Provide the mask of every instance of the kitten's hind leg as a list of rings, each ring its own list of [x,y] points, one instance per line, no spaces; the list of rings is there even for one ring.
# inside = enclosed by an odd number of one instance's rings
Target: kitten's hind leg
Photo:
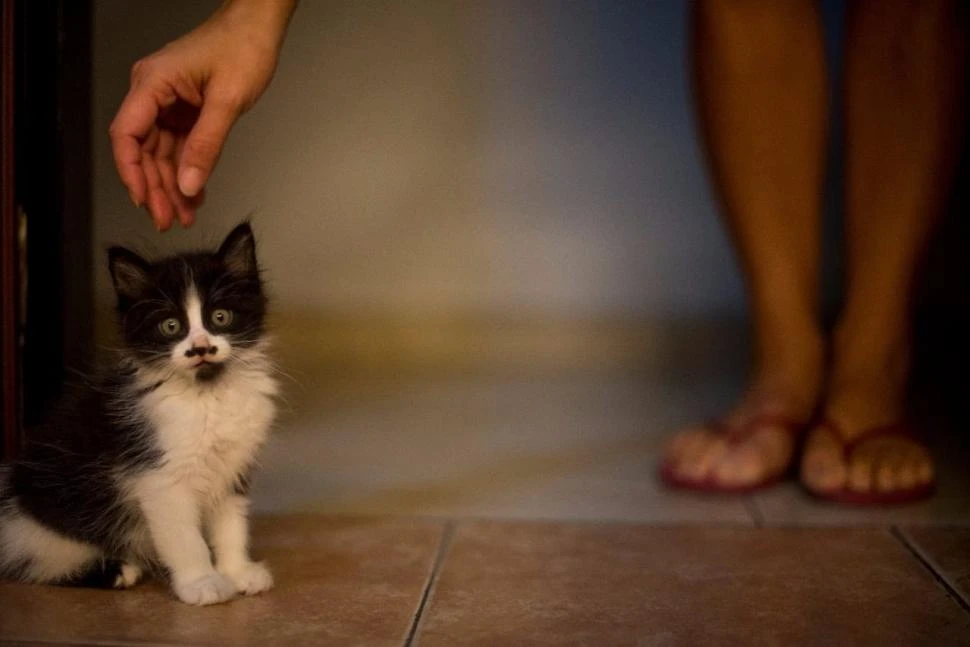
[[[98,547],[70,539],[48,528],[29,516],[10,506],[5,510],[0,511],[0,573],[12,579],[33,583],[57,583],[80,577],[89,571],[94,563],[101,562],[102,554]]]
[[[143,574],[142,568],[135,563],[112,559],[103,559],[92,563],[87,571],[57,583],[62,585],[89,588],[116,589],[125,589],[130,588],[139,582]]]
[[[133,587],[140,582],[144,574],[144,569],[136,563],[132,562],[122,562],[117,576],[112,588],[121,589],[125,589]]]

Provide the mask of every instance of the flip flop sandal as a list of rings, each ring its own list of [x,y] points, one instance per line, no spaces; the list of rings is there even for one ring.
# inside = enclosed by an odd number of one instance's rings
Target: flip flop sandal
[[[758,481],[746,485],[729,486],[721,484],[712,476],[697,480],[685,477],[676,472],[671,461],[665,461],[660,465],[659,476],[663,483],[674,488],[711,493],[742,494],[757,491],[774,485],[789,476],[795,463],[796,452],[793,452],[792,458],[787,468],[774,475],[770,475]],[[752,417],[742,425],[732,428],[722,420],[716,420],[708,423],[704,426],[724,436],[728,445],[735,445],[750,437],[758,429],[767,426],[778,427],[789,433],[795,441],[807,430],[808,425],[777,415],[763,414]]]
[[[909,488],[885,492],[874,491],[860,492],[844,487],[835,490],[825,491],[807,490],[815,497],[834,502],[864,506],[888,505],[914,502],[928,498],[935,492],[936,484],[934,479],[928,483]],[[829,418],[820,424],[842,447],[843,459],[846,464],[850,463],[854,454],[862,444],[878,439],[905,439],[924,445],[915,435],[911,425],[901,422],[877,426],[868,429],[854,438],[848,440],[839,426]]]

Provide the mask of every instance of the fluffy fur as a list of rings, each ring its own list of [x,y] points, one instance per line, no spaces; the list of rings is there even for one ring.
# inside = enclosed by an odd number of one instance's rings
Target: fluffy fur
[[[109,263],[117,296],[123,348],[116,363],[76,392],[50,423],[30,435],[24,458],[0,469],[0,576],[27,582],[89,585],[122,588],[134,585],[147,570],[169,575],[174,595],[190,604],[217,604],[238,593],[253,594],[269,589],[273,582],[269,570],[249,559],[246,484],[249,471],[274,419],[276,388],[263,327],[266,306],[250,226],[245,222],[232,231],[216,252],[178,255],[151,263],[123,247],[109,250]]]

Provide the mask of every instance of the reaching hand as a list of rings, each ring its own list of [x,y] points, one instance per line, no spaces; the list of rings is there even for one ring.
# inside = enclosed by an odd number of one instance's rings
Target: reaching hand
[[[271,80],[295,0],[229,0],[201,26],[134,64],[131,74],[131,87],[109,129],[117,171],[135,206],[146,206],[160,232],[170,228],[176,217],[183,227],[191,225],[204,198],[204,189],[234,122],[257,101]]]

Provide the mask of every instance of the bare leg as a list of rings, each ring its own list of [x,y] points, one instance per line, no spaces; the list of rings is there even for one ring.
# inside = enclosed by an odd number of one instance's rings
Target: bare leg
[[[701,123],[718,192],[745,275],[756,341],[754,371],[748,393],[726,419],[735,423],[768,411],[807,423],[818,401],[823,367],[823,345],[817,314],[819,232],[826,129],[826,86],[822,28],[815,0],[709,0],[696,3],[694,17],[694,70]],[[728,446],[720,435],[704,428],[688,429],[673,438],[666,460],[682,476],[691,480],[711,478],[724,485],[746,485],[783,470],[791,460],[794,442],[788,433],[765,424],[740,444]]]
[[[834,339],[834,359],[825,410],[848,436],[903,417],[910,358],[909,304],[911,287],[921,254],[939,216],[953,174],[962,110],[961,86],[965,69],[967,11],[960,0],[874,0],[850,2],[845,76],[847,147],[847,250],[849,255],[846,302]],[[802,465],[802,479],[808,487],[821,492],[846,486],[858,491],[890,491],[927,482],[933,474],[930,456],[922,446],[910,441],[875,440],[861,445],[850,466],[845,463],[831,435],[817,429],[808,439]]]

